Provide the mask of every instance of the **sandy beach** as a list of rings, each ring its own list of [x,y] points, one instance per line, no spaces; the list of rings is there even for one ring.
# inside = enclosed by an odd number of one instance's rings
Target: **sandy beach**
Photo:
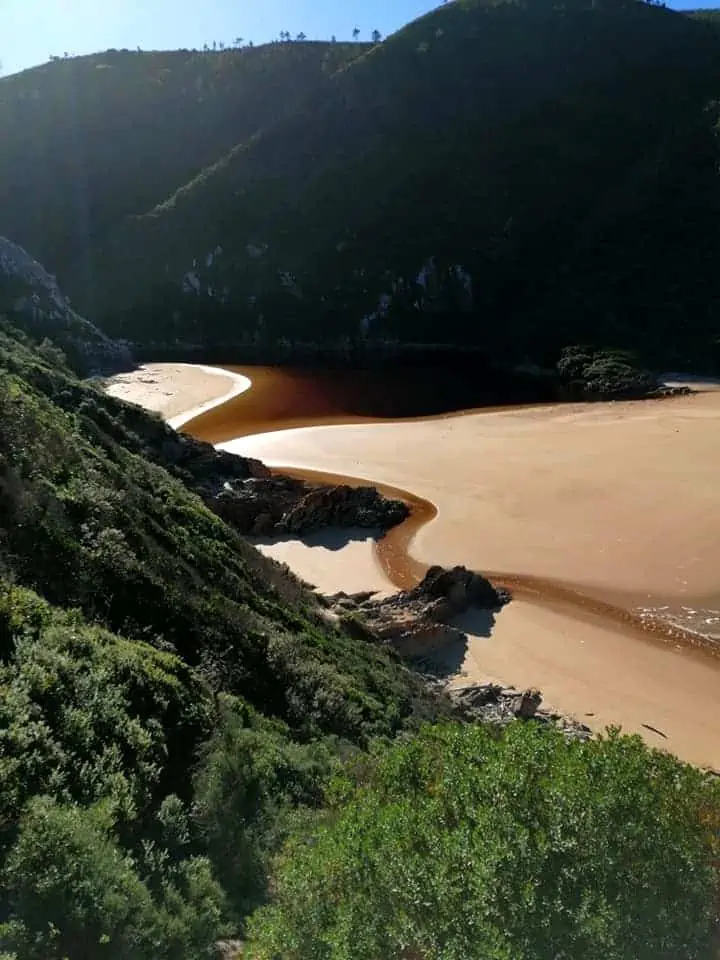
[[[540,576],[641,601],[692,600],[720,595],[720,441],[716,433],[720,415],[719,391],[661,401],[555,406],[453,416],[421,421],[308,427],[246,437],[220,445],[227,450],[260,458],[268,463],[345,474],[408,489],[436,505],[440,514],[414,541],[412,554],[426,563],[463,564],[487,571]]]
[[[317,426],[244,437],[222,446],[279,466],[318,469],[409,489],[437,506],[437,517],[421,529],[410,550],[413,557],[425,563],[462,564],[488,572],[549,578],[593,596],[610,599],[631,609],[666,607],[694,610],[701,621],[715,619],[720,608],[720,446],[716,432],[720,411],[720,392],[709,391],[663,401],[544,407],[471,414],[408,422]],[[471,632],[466,651],[448,651],[448,667],[460,681],[489,679],[542,689],[547,703],[561,712],[574,714],[599,731],[615,723],[693,762],[720,767],[720,663],[702,653],[668,646],[586,613],[581,617],[517,599],[496,617],[490,636]],[[385,582],[370,540],[319,562],[321,556],[303,544],[285,544],[269,549],[323,590],[380,588]]]
[[[190,420],[226,402],[250,387],[250,379],[231,371],[209,366],[177,363],[153,363],[143,365],[136,370],[111,377],[106,386],[106,392],[115,397],[144,407],[163,416],[174,429],[178,429]]]
[[[261,433],[221,444],[226,450],[261,458],[270,465],[325,471],[410,490],[435,507],[409,550],[418,564],[459,564],[499,575],[545,578],[631,609],[669,607],[680,616],[685,608],[702,624],[720,611],[720,443],[717,432],[720,392],[707,388],[693,395],[660,401],[534,407],[393,422],[334,423],[284,429],[277,418]],[[698,651],[645,636],[587,611],[565,610],[518,596],[490,625],[480,616],[463,624],[470,637],[464,649],[447,651],[445,667],[450,683],[493,679],[520,687],[539,686],[549,706],[582,719],[598,731],[615,723],[690,761],[720,769],[720,660]],[[258,545],[325,592],[390,588],[372,538],[357,532],[344,537],[331,532],[322,537]],[[198,379],[192,399],[184,392],[185,372],[170,364],[179,407],[203,403]],[[253,430],[262,427],[251,388],[247,395]],[[241,434],[244,395],[229,405]],[[203,437],[202,419],[188,426]]]

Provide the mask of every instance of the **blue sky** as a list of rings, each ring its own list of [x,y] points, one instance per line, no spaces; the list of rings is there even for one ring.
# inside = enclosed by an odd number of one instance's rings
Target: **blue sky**
[[[52,55],[91,53],[112,47],[123,48],[162,49],[184,47],[200,47],[215,40],[230,43],[239,36],[260,43],[275,38],[281,30],[304,33],[311,39],[327,39],[334,34],[340,39],[349,39],[355,26],[361,30],[361,36],[367,39],[375,28],[385,35],[437,5],[440,0],[0,0],[2,26],[0,33],[0,72],[7,74],[44,62]],[[705,0],[680,0],[672,5],[679,7],[714,5]]]
[[[83,54],[111,48],[162,49],[184,47],[200,47],[215,40],[230,43],[239,36],[260,43],[275,38],[281,30],[305,33],[310,39],[328,39],[334,34],[340,39],[350,39],[355,25],[361,30],[361,37],[369,39],[374,28],[386,34],[437,5],[440,0],[1,0],[0,58],[3,75],[46,61],[50,55]]]

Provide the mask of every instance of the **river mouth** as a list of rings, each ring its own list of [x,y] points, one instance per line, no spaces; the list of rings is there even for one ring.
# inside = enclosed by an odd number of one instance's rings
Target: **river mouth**
[[[299,472],[308,479],[373,485],[409,501],[412,517],[377,540],[371,532],[330,530],[310,544],[296,540],[259,545],[323,592],[379,590],[412,585],[431,564],[464,565],[508,585],[514,597],[488,626],[486,617],[470,617],[462,626],[467,640],[444,667],[447,684],[489,681],[541,689],[548,708],[583,721],[600,733],[615,724],[690,762],[720,770],[720,659],[708,655],[717,604],[720,563],[720,445],[716,444],[720,394],[707,391],[663,401],[587,404],[542,403],[543,397],[474,392],[468,403],[501,407],[451,411],[461,393],[420,384],[427,398],[419,408],[396,370],[377,375],[375,392],[357,389],[360,380],[345,370],[317,379],[317,371],[238,367],[253,382],[247,392],[224,402],[232,377],[223,383],[188,364],[159,364],[130,376],[121,395],[169,418],[214,401],[219,406],[184,424],[182,430],[241,455],[258,458],[279,472]]]

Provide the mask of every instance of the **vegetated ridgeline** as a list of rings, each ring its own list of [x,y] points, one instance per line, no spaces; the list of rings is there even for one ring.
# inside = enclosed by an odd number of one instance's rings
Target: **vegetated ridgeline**
[[[87,283],[93,283],[95,257],[101,241],[127,217],[151,210],[239,142],[251,138],[262,124],[271,123],[292,112],[307,93],[349,59],[361,55],[367,45],[290,43],[206,52],[185,50],[143,53],[125,50],[55,61],[0,80],[0,128],[3,132],[0,154],[0,231],[26,247],[52,272],[59,275],[67,292],[67,273],[73,265]]]
[[[552,363],[564,345],[589,342],[636,350],[650,367],[712,366],[717,362],[718,234],[720,203],[716,102],[720,88],[720,33],[712,20],[626,0],[498,3],[461,0],[443,6],[372,48],[346,52],[307,44],[278,44],[252,51],[189,56],[117,55],[97,61],[61,62],[2,81],[4,107],[23,116],[1,149],[7,179],[25,186],[0,206],[0,229],[41,251],[79,305],[108,331],[154,349],[222,349],[261,359],[313,348],[344,355],[353,345],[371,353],[387,341],[477,345],[501,363]],[[78,222],[76,203],[18,203],[13,196],[46,196],[59,164],[45,139],[50,83],[67,97],[58,125],[67,136],[63,165],[73,182],[87,184],[88,227]],[[125,118],[132,128],[132,164],[105,164],[107,146],[128,135]],[[76,235],[82,233],[61,257],[59,238]],[[93,74],[91,104],[80,80]],[[235,89],[244,91],[239,107],[230,106]],[[168,135],[180,115],[184,134]]]

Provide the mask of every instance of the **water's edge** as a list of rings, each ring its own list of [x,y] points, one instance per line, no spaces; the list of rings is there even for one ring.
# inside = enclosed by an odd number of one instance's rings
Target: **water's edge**
[[[700,609],[701,604],[643,606],[647,599],[640,596],[619,601],[607,593],[593,588],[539,576],[502,571],[482,570],[483,574],[515,596],[535,605],[553,609],[575,618],[604,623],[650,640],[702,650],[720,657],[720,610]],[[227,439],[219,425],[226,415],[243,416],[244,426],[236,422],[233,433],[236,438],[300,426],[310,427],[331,422],[339,426],[373,419],[387,423],[397,418],[375,418],[350,414],[335,406],[323,411],[317,397],[300,396],[300,404],[295,408],[277,407],[267,368],[234,367],[223,371],[235,378],[240,375],[250,381],[246,392],[231,394],[193,416],[183,417],[183,431],[214,444]],[[275,466],[272,471],[275,475],[289,475],[314,483],[360,485],[373,485],[386,496],[403,500],[410,508],[410,516],[374,544],[375,555],[385,575],[397,589],[409,589],[421,580],[429,566],[411,555],[410,548],[419,531],[434,520],[438,512],[436,505],[407,490],[363,478],[292,467]],[[431,419],[466,415],[470,410],[461,409],[443,414],[399,419]],[[493,407],[472,408],[472,412],[497,410]],[[715,619],[718,623],[718,636],[713,637]],[[713,631],[701,629],[707,620]],[[262,416],[267,401],[267,420]]]
[[[639,597],[636,605],[624,606],[578,585],[540,576],[489,570],[479,571],[496,585],[507,589],[514,597],[585,620],[598,620],[624,630],[676,646],[680,645],[700,649],[720,657],[720,646],[714,638],[682,623],[675,616],[663,617],[642,606]],[[409,491],[382,483],[372,483],[384,496],[403,500],[410,508],[410,516],[403,522],[390,530],[374,544],[375,555],[385,575],[398,590],[406,590],[416,585],[431,566],[413,557],[409,549],[421,529],[434,520],[438,512],[434,504]],[[274,466],[271,471],[275,475],[292,476],[310,483],[361,486],[370,483],[368,479],[293,467]]]

